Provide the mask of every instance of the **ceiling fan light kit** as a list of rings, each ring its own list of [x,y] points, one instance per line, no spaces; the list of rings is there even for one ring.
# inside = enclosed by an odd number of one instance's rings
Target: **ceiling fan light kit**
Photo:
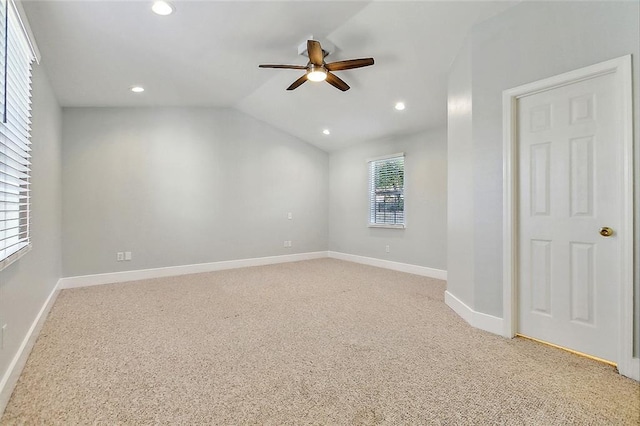
[[[374,58],[369,58],[355,59],[326,63],[324,58],[328,55],[328,51],[324,50],[319,42],[315,40],[307,40],[307,52],[309,60],[306,66],[296,65],[271,65],[267,64],[259,65],[260,68],[268,68],[287,69],[306,70],[306,73],[289,86],[286,90],[294,90],[308,80],[316,82],[322,81],[326,81],[333,86],[342,91],[350,90],[350,86],[332,72],[369,66],[374,64]]]
[[[319,67],[312,64],[309,68],[307,72],[307,77],[310,81],[317,82],[323,81],[326,80],[327,76],[327,72],[325,68],[323,67]]]

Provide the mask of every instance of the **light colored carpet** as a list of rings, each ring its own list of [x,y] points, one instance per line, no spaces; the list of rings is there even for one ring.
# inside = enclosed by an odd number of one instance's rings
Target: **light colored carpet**
[[[1,424],[456,424],[595,424],[637,424],[640,420],[640,384],[618,375],[612,367],[526,340],[510,340],[471,328],[443,303],[445,282],[331,259],[317,260],[61,291],[2,418]]]

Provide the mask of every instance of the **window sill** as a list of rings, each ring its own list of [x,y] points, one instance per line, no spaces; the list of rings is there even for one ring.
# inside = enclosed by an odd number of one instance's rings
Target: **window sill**
[[[389,224],[373,224],[372,223],[368,224],[369,229],[370,228],[378,228],[397,229],[405,229],[405,224],[395,224],[397,225]]]
[[[26,254],[31,250],[32,246],[33,245],[29,244],[28,245],[24,247],[7,258],[1,261],[0,262],[0,271],[4,270],[5,269],[13,263],[18,260]]]

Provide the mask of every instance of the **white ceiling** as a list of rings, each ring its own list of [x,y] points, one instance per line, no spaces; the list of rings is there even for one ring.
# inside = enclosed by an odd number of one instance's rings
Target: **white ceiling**
[[[294,1],[173,1],[177,11],[171,16],[157,16],[150,11],[151,1],[30,1],[23,4],[53,87],[62,106],[200,106],[233,107],[328,151],[339,149],[353,143],[415,132],[446,124],[447,71],[473,24],[499,13],[515,3],[511,1],[434,2]],[[306,58],[297,55],[297,46],[311,34],[316,38],[334,43],[337,49],[326,61],[366,57],[375,57],[376,65],[367,68],[337,72],[352,88],[342,93],[326,83],[306,83],[293,92],[284,89],[302,74],[294,70],[258,69],[260,63],[306,64]],[[404,100],[408,107],[402,112],[394,111],[393,106],[397,100]],[[147,90],[142,94],[132,94],[128,88],[140,84]],[[322,135],[323,128],[331,128],[331,136]]]

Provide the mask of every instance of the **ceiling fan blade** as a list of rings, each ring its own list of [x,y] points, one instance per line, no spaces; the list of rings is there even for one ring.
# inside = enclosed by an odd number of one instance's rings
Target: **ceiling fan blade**
[[[330,84],[342,91],[346,91],[350,89],[350,86],[341,79],[330,72],[327,72],[326,81]]]
[[[264,65],[259,65],[260,68],[268,68],[287,69],[304,70],[308,67],[300,65],[280,65],[262,64]]]
[[[318,66],[322,66],[324,61],[324,55],[323,51],[319,42],[314,40],[307,40],[307,50],[309,59],[312,64]]]
[[[288,90],[293,90],[295,89],[307,81],[307,74],[305,74],[302,76],[293,83],[286,89]]]
[[[361,59],[356,59],[341,61],[330,63],[325,65],[325,68],[330,71],[336,71],[345,70],[363,67],[369,66],[374,64],[374,58],[363,58]]]

